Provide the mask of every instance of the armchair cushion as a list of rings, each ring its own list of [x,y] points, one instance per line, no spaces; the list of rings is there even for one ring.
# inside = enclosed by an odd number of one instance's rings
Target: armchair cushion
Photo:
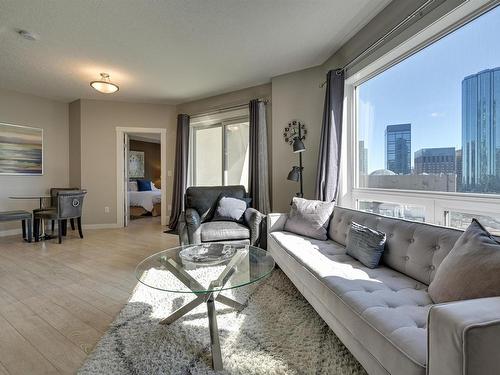
[[[239,223],[234,222],[222,221],[214,221],[202,223],[200,227],[201,231],[201,242],[211,242],[218,241],[235,240],[250,239],[250,232],[249,228]]]

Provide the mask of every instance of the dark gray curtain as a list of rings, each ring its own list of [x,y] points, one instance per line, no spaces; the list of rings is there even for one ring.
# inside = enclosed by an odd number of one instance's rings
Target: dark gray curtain
[[[252,199],[252,206],[256,209],[265,214],[270,213],[269,186],[268,161],[267,128],[266,117],[266,103],[260,100],[255,99],[250,101],[249,106],[250,129],[249,150],[249,195]]]
[[[189,129],[190,117],[186,114],[179,114],[177,118],[176,153],[174,175],[174,180],[172,196],[172,209],[170,218],[169,227],[172,230],[176,230],[179,220],[179,218],[184,208],[184,194],[187,187],[188,160],[189,146]]]
[[[343,106],[344,96],[344,82],[345,78],[343,69],[329,71],[327,75],[323,118],[319,150],[315,194],[315,198],[319,200],[331,202],[337,199],[341,151],[342,129]]]

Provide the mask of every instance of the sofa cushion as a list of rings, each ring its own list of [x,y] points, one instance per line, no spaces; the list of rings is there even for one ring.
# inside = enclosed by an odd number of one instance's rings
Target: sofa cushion
[[[201,240],[204,242],[216,241],[233,240],[246,239],[250,238],[250,233],[249,228],[241,224],[234,222],[227,222],[218,221],[214,222],[210,222],[202,223],[200,227],[201,231]]]
[[[426,336],[427,315],[432,302],[428,294],[426,285],[384,266],[374,269],[366,267],[345,253],[345,247],[333,241],[317,241],[287,232],[273,232],[269,235],[285,251],[320,281],[323,287],[313,290],[325,305],[337,314],[338,318],[353,335],[363,342],[380,363],[398,363],[393,357],[397,355],[406,357],[417,369],[426,366]]]
[[[352,220],[373,229],[386,233],[387,237],[386,246],[382,258],[382,263],[425,284],[429,285],[435,275],[437,269],[443,260],[453,247],[463,231],[422,223],[402,220],[336,206],[329,227],[329,238],[342,244],[346,245],[346,239]]]
[[[474,218],[472,223],[458,240],[454,247],[444,260],[437,272],[436,276],[429,287],[430,296],[435,303],[439,303],[462,300],[500,296],[500,243]]]

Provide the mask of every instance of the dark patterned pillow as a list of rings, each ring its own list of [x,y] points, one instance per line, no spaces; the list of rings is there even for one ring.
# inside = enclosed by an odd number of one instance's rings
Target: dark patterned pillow
[[[369,268],[376,268],[378,265],[383,252],[385,248],[386,238],[386,234],[372,229],[352,221],[347,238],[346,247],[346,253],[356,259]]]

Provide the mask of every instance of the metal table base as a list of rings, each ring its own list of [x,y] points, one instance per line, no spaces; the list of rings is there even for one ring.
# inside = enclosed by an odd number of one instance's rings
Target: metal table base
[[[227,297],[219,294],[221,290],[234,272],[237,265],[246,254],[244,250],[240,250],[231,260],[216,280],[211,281],[206,293],[201,291],[206,289],[200,284],[188,273],[172,258],[163,258],[162,263],[170,272],[197,295],[195,299],[179,308],[166,318],[161,321],[160,324],[171,324],[201,304],[206,302],[211,344],[212,362],[214,370],[222,370],[223,366],[215,305],[216,301],[240,311],[244,309],[245,305]]]

